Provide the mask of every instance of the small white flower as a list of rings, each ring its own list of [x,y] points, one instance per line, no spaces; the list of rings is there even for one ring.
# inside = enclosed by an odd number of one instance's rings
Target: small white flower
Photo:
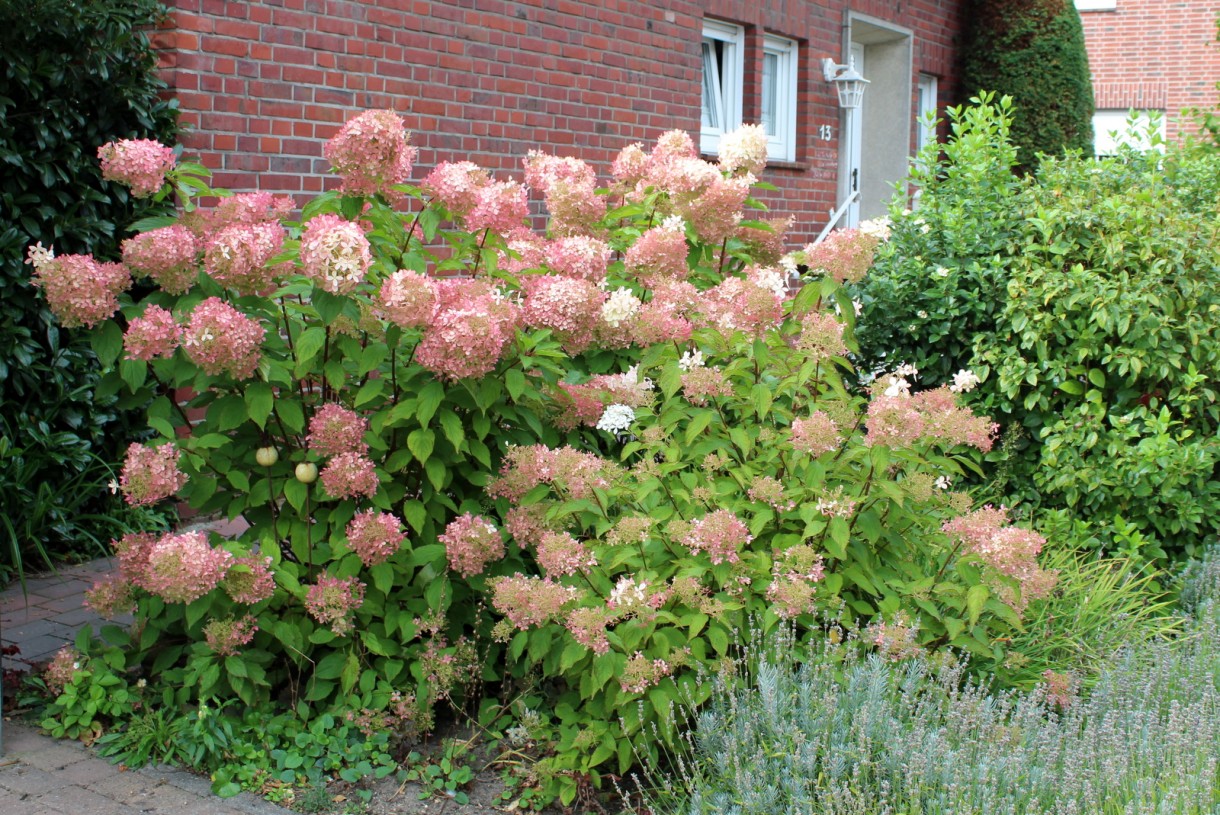
[[[639,365],[634,365],[621,375],[623,382],[629,386],[637,386],[643,390],[650,391],[656,389],[653,381],[649,378],[639,379]]]
[[[897,377],[914,379],[918,379],[918,369],[913,365],[908,363],[904,363],[895,368],[894,375]]]
[[[950,477],[942,475],[935,480],[934,485],[938,490],[947,490],[951,488],[952,481]]]
[[[597,429],[613,433],[621,433],[629,429],[635,418],[634,410],[629,406],[621,404],[610,404],[604,411],[596,426]]]
[[[646,589],[647,582],[636,583],[633,578],[623,575],[616,584],[607,600],[607,606],[611,607],[641,605],[647,601]]]
[[[889,384],[884,392],[884,396],[889,397],[905,397],[910,395],[910,383],[904,378],[894,375],[890,375],[883,381]]]
[[[973,371],[966,369],[962,369],[955,374],[953,384],[949,386],[950,391],[957,393],[968,392],[972,390],[979,384],[981,380]]]
[[[917,316],[921,319],[927,319],[928,315],[928,312],[924,310],[917,311]]]
[[[950,274],[950,270],[947,268],[942,266],[938,266],[935,272],[936,276],[943,278],[948,276]]]
[[[663,220],[660,226],[661,231],[670,232],[685,233],[686,224],[683,218],[679,215],[670,215]]]
[[[704,367],[705,363],[704,357],[700,350],[685,351],[678,363],[680,368],[684,372],[688,372],[695,369]]]
[[[108,487],[109,491],[112,495],[118,493],[120,486],[119,482],[113,479],[108,482]]]
[[[863,302],[857,299],[853,299],[852,301],[855,314],[857,317],[861,315],[863,308]]]

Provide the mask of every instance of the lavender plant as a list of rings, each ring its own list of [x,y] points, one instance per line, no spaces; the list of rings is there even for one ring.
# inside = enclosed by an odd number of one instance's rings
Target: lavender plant
[[[718,682],[714,703],[700,715],[689,748],[652,796],[657,811],[690,814],[793,813],[984,813],[1002,815],[1046,815],[1050,813],[1156,813],[1188,815],[1215,812],[1220,803],[1220,611],[1214,579],[1193,580],[1191,589],[1201,597],[1185,636],[1176,641],[1145,643],[1110,656],[1087,696],[1067,676],[1053,676],[1033,692],[997,692],[967,676],[962,662],[945,656],[892,660],[879,653],[836,648],[811,661],[795,665],[787,648],[769,648],[747,684],[731,677]],[[1200,573],[1215,577],[1213,565]]]

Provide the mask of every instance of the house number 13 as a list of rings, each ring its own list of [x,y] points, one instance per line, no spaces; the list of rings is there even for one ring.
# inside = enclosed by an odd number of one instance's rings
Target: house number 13
[[[826,141],[832,140],[833,134],[833,126],[828,124],[823,124],[818,129],[818,135],[821,140]]]

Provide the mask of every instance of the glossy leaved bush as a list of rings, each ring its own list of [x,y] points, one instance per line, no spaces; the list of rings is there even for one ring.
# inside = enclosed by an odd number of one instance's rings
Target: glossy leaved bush
[[[782,228],[742,217],[766,149],[760,129],[747,128],[723,143],[720,166],[699,159],[688,135],[676,131],[622,151],[603,190],[583,161],[530,153],[524,182],[497,179],[470,162],[441,163],[418,186],[407,183],[414,155],[396,115],[375,110],[351,120],[326,147],[343,186],[307,203],[300,214],[266,194],[222,195],[211,208],[195,207],[210,191],[197,164],[167,170],[182,209],[176,218],[146,220],[124,247],[124,269],[157,285],[139,301],[122,292],[123,273],[85,259],[31,249],[36,277],[63,320],[94,325],[94,349],[108,369],[104,390],[148,397],[153,441],[130,449],[120,485],[130,503],[144,505],[175,495],[198,510],[245,518],[250,529],[230,541],[198,532],[126,537],[117,543],[120,572],[90,600],[106,610],[137,609],[132,629],[106,628],[110,662],[144,670],[172,707],[231,701],[311,718],[332,711],[405,740],[431,730],[438,707],[479,711],[490,726],[513,698],[535,700],[514,708],[537,749],[536,784],[567,802],[590,777],[623,770],[674,737],[676,701],[707,698],[710,686],[698,678],[728,658],[748,619],[791,620],[811,641],[834,635],[840,624],[874,625],[877,647],[890,650],[950,645],[995,662],[1030,598],[1045,595],[1055,579],[1036,565],[1043,539],[951,488],[993,442],[993,423],[958,406],[958,385],[912,393],[909,365],[885,373],[866,391],[847,387],[855,313],[841,283],[862,273],[885,230],[854,232],[783,257]],[[116,146],[108,175],[147,189],[168,160],[155,144]],[[528,194],[541,196],[550,214],[545,234],[527,228]],[[66,270],[92,287],[83,299],[62,285]],[[789,285],[802,263],[811,275],[800,288]]]

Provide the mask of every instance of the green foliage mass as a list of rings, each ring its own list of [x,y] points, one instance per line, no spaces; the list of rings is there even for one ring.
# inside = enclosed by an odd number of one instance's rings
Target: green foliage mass
[[[56,326],[41,296],[29,285],[30,267],[24,263],[27,246],[39,242],[61,254],[91,252],[106,260],[116,259],[124,227],[150,207],[130,198],[127,190],[102,180],[95,155],[99,145],[117,138],[151,137],[172,143],[176,129],[175,105],[160,98],[155,58],[144,32],[163,12],[156,0],[0,0],[0,201],[0,405],[0,515],[8,522],[0,531],[0,573],[21,572],[24,559],[37,551],[47,560],[85,545],[99,509],[115,509],[109,493],[81,488],[113,477],[106,463],[115,461],[130,433],[121,400],[94,398],[97,366],[83,334]]]
[[[1071,0],[972,0],[966,17],[970,22],[962,52],[962,88],[968,94],[991,91],[1012,97],[1018,114],[1012,125],[1012,141],[1018,148],[1018,166],[1026,170],[1035,167],[1037,154],[1060,155],[1066,150],[1078,150],[1087,155],[1092,155],[1094,100],[1081,20]]]
[[[1013,151],[1003,138],[1012,109],[984,98],[978,108],[950,111],[954,133],[940,158],[928,154],[913,178],[922,193],[914,213],[893,209],[892,237],[858,291],[864,305],[858,333],[865,370],[887,369],[904,360],[918,365],[924,384],[938,384],[960,369],[971,369],[983,379],[971,402],[1006,426],[1004,454],[993,454],[994,498],[1030,507],[1070,510],[1085,524],[1095,523],[1111,532],[1082,537],[1112,551],[1155,558],[1192,553],[1210,528],[1219,490],[1214,480],[1220,412],[1211,378],[1220,348],[1214,326],[1218,284],[1216,154],[1194,146],[1147,156],[1131,152],[1100,160],[1071,157],[1045,159],[1036,174],[1015,180],[1007,172]]]

